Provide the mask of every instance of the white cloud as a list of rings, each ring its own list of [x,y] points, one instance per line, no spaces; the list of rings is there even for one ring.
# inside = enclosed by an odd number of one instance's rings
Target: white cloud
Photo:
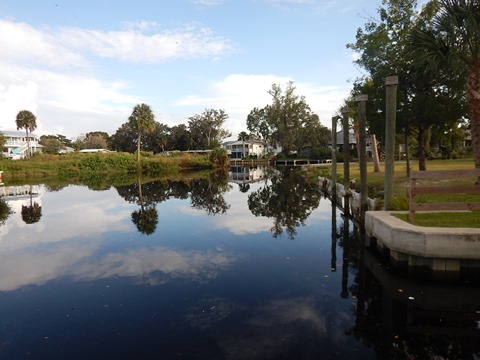
[[[274,83],[280,84],[284,90],[290,78],[270,75],[232,74],[211,85],[209,93],[205,96],[191,95],[179,100],[176,105],[196,107],[201,112],[206,108],[224,109],[230,117],[225,125],[233,134],[234,139],[239,132],[246,130],[246,119],[251,110],[255,107],[262,108],[271,103],[271,97],[268,93]],[[296,94],[300,96],[305,96],[307,102],[315,113],[319,115],[323,126],[331,127],[331,118],[348,94],[348,90],[333,86],[320,86],[310,83],[294,83],[297,89]]]
[[[13,22],[4,20],[0,20],[0,33],[9,35],[0,37],[0,47],[2,50],[2,62],[15,64],[22,63],[32,66],[40,64],[55,67],[66,67],[85,66],[89,63],[82,56],[58,40],[54,31],[36,29],[29,25],[24,23]]]
[[[159,31],[160,25],[150,22],[143,22],[139,23],[126,23],[129,28],[119,31],[104,31],[74,28],[64,28],[59,31],[58,38],[65,42],[70,42],[77,50],[86,50],[100,57],[116,59],[131,62],[157,63],[176,59],[217,57],[231,51],[233,47],[228,40],[217,35],[209,28],[196,23],[177,28]],[[157,32],[146,34],[152,30]]]
[[[97,129],[110,132],[120,126],[125,121],[132,106],[141,100],[137,97],[125,95],[124,92],[129,86],[122,81],[110,82],[101,81],[93,76],[70,74],[45,70],[11,66],[0,63],[0,123],[5,128],[15,128],[15,117],[19,110],[26,109],[32,111],[37,117],[37,130],[39,134],[45,132],[54,134],[59,133],[70,136]]]

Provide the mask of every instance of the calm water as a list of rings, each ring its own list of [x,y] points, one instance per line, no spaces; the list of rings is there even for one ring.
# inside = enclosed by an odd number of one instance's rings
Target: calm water
[[[137,181],[125,186],[112,186],[102,190],[93,190],[86,186],[32,186],[33,195],[3,197],[13,211],[0,226],[0,359],[457,359],[479,359],[480,291],[473,285],[422,283],[392,273],[361,246],[361,234],[332,207],[331,202],[292,171],[273,172],[267,176],[260,170],[231,169],[237,171],[228,180],[189,177],[181,181]]]

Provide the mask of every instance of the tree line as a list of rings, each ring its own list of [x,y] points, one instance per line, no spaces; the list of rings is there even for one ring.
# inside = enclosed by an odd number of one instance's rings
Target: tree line
[[[202,150],[219,148],[224,140],[233,134],[223,126],[229,117],[225,110],[207,109],[202,113],[189,117],[187,123],[170,127],[157,121],[149,105],[143,103],[135,106],[129,118],[111,135],[102,131],[89,132],[74,139],[68,139],[63,135],[41,135],[40,140],[44,153],[57,154],[68,146],[75,150],[88,149],[105,149],[131,153],[144,151],[156,153],[168,151]],[[303,96],[296,95],[293,82],[289,82],[284,90],[279,84],[273,84],[268,92],[272,97],[272,103],[262,108],[254,108],[247,117],[246,124],[249,133],[242,131],[238,136],[238,140],[260,140],[265,142],[269,148],[279,148],[286,157],[306,151],[316,157],[329,156],[328,143],[331,136],[330,130],[321,124],[318,115],[313,112]],[[29,110],[21,110],[17,116],[17,129],[25,129],[27,135],[36,129],[36,117]]]

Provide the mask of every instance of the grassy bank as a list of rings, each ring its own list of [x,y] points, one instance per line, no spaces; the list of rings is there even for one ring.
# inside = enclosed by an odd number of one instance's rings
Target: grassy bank
[[[417,213],[414,224],[420,226],[469,227],[476,228],[480,227],[480,212],[477,211],[473,212],[456,212],[453,217],[451,212],[421,213]],[[392,205],[394,210],[408,210],[408,198],[407,191],[409,184],[409,180],[406,174],[406,166],[405,162],[396,162],[393,183],[393,194]],[[384,168],[382,163],[380,168],[380,172],[374,173],[373,164],[369,163],[367,171],[367,182],[369,197],[383,199],[384,179]],[[474,164],[473,159],[456,159],[454,160],[441,160],[429,161],[427,164],[427,170],[449,170],[474,169]],[[417,202],[446,202],[451,201],[480,202],[480,194],[462,194],[456,195],[446,194],[432,194],[427,196],[417,197]],[[307,167],[306,172],[307,176],[310,181],[317,181],[318,176],[322,176],[331,178],[332,174],[330,167],[326,168],[318,167]],[[350,165],[350,179],[356,183],[355,187],[360,190],[360,170],[357,162]],[[337,171],[337,178],[339,183],[343,183],[344,178],[343,173],[343,164],[338,164]],[[460,185],[463,183],[459,179],[454,178],[442,182],[445,186],[452,185]],[[412,161],[410,165],[412,170],[418,170],[418,162]],[[399,215],[401,219],[407,221],[407,216]]]
[[[26,179],[78,177],[85,177],[110,175],[142,173],[152,175],[170,174],[188,170],[194,170],[211,169],[211,164],[208,155],[178,153],[170,155],[144,153],[139,167],[137,168],[136,155],[127,153],[72,153],[64,155],[50,155],[38,154],[29,159],[21,160],[0,160],[0,169],[3,173],[3,181],[14,182],[20,179]]]

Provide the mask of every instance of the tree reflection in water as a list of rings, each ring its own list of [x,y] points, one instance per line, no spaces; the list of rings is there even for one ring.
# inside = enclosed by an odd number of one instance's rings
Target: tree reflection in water
[[[212,172],[210,177],[192,183],[190,196],[192,205],[193,208],[206,211],[209,215],[224,214],[231,206],[225,202],[224,193],[231,189],[231,185],[228,182],[228,178],[226,172]]]
[[[131,213],[132,221],[136,226],[138,231],[146,235],[154,234],[159,220],[156,205],[171,198],[185,199],[190,197],[193,208],[206,211],[209,215],[213,214],[225,213],[230,206],[226,203],[223,194],[231,188],[225,175],[212,172],[209,177],[197,179],[186,179],[182,181],[164,180],[156,180],[143,183],[140,177],[136,183],[130,185],[116,186],[116,190],[120,196],[130,203],[138,204],[140,208]]]
[[[248,196],[248,206],[251,212],[256,216],[262,216],[274,219],[274,224],[271,230],[272,235],[276,237],[280,236],[285,229],[289,239],[294,239],[296,232],[296,227],[302,226],[313,210],[317,208],[320,204],[321,194],[318,190],[315,184],[308,184],[297,171],[285,168],[280,172],[276,172],[269,178],[270,182],[265,182],[264,186]]]
[[[22,219],[26,224],[33,224],[39,221],[42,215],[42,208],[37,202],[33,202],[32,185],[30,185],[30,192],[29,190],[30,198],[30,204],[28,205],[22,205],[21,213]]]
[[[12,210],[11,208],[6,201],[2,198],[0,198],[0,226],[4,225],[6,221],[12,212]]]

